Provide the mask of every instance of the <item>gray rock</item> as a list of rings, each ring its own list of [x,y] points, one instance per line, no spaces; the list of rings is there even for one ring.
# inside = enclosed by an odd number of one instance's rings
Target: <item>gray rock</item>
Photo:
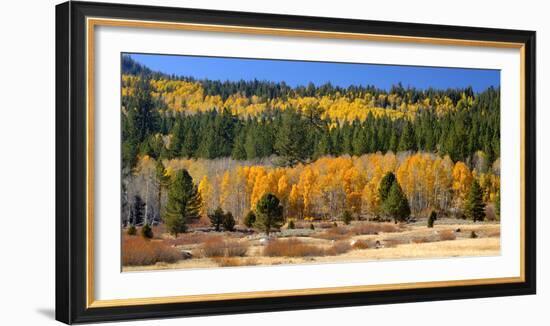
[[[186,250],[182,250],[181,253],[182,257],[184,260],[193,258],[193,257],[192,253]]]

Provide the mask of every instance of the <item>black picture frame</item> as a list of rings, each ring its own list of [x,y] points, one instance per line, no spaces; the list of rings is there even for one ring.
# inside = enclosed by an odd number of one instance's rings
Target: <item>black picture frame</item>
[[[119,320],[242,313],[411,302],[536,294],[536,185],[535,106],[536,102],[535,49],[536,32],[527,31],[374,21],[205,10],[71,1],[56,6],[56,319],[67,324]],[[96,308],[87,308],[86,253],[86,213],[87,209],[86,184],[87,173],[86,126],[86,17],[107,17],[121,19],[145,20],[306,30],[484,41],[524,43],[525,59],[525,133],[524,146],[525,204],[524,281],[504,284],[490,284],[345,293],[339,293],[263,298],[121,306]]]

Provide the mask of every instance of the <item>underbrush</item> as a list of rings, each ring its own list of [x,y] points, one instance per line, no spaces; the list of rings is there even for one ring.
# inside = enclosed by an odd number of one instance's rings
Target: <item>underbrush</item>
[[[328,229],[321,233],[315,234],[314,237],[317,238],[327,240],[344,240],[350,238],[351,235],[348,229],[344,227],[333,227],[329,229]]]
[[[373,235],[381,233],[390,233],[401,232],[404,228],[399,225],[395,224],[387,223],[363,223],[354,225],[351,229],[350,232],[355,235]]]
[[[328,248],[324,248],[314,245],[305,243],[297,239],[290,239],[282,240],[276,239],[269,242],[265,247],[263,251],[263,255],[269,257],[303,257],[326,256],[339,255],[347,252],[351,250],[351,245],[346,241],[337,241]]]
[[[248,266],[253,266],[258,264],[257,260],[254,258],[247,258],[245,259],[233,257],[214,257],[213,259],[219,267],[227,267]]]
[[[249,244],[241,241],[228,239],[229,240],[224,240],[222,236],[208,237],[199,247],[196,251],[197,256],[204,257],[244,257],[249,249]]]
[[[153,265],[159,262],[170,263],[174,263],[182,258],[181,253],[176,249],[160,241],[151,240],[145,239],[139,236],[123,236],[122,249],[122,262],[123,266],[134,266]]]

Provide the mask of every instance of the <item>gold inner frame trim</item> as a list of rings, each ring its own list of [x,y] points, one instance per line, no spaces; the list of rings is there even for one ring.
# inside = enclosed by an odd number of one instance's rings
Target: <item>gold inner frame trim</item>
[[[307,30],[268,28],[244,26],[202,24],[114,19],[86,17],[86,62],[87,90],[86,94],[87,112],[87,179],[86,256],[86,304],[87,308],[97,308],[154,304],[160,304],[259,298],[265,298],[328,294],[428,288],[515,283],[525,282],[525,142],[525,44],[521,43],[438,38],[372,34],[351,33]],[[521,142],[520,159],[520,276],[514,277],[404,283],[301,289],[194,295],[103,300],[96,300],[94,294],[94,106],[94,54],[95,47],[94,38],[95,26],[122,27],[230,33],[312,38],[344,39],[383,42],[403,42],[417,44],[503,48],[519,49],[520,55],[520,136]]]

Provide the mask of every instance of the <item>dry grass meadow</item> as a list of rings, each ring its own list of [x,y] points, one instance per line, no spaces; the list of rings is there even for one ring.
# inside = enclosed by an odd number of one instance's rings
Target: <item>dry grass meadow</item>
[[[149,241],[138,236],[123,235],[123,271],[201,268],[316,263],[350,262],[395,259],[447,258],[454,257],[493,256],[500,254],[500,223],[493,222],[472,223],[464,220],[442,219],[432,228],[428,228],[423,220],[410,224],[400,224],[359,221],[354,221],[349,225],[345,225],[341,222],[313,222],[314,230],[309,223],[299,224],[293,229],[284,228],[268,237],[263,234],[244,229],[233,232],[214,232],[206,228],[197,228],[174,239],[160,227],[155,228],[155,237]]]

